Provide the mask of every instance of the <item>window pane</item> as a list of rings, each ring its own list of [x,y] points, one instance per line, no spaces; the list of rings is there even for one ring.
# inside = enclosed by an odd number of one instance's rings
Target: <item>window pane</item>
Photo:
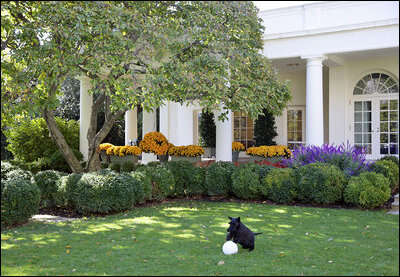
[[[363,143],[371,143],[372,142],[371,139],[371,134],[364,134],[363,137]]]
[[[398,110],[398,100],[390,100],[390,110]]]
[[[391,111],[390,114],[390,121],[397,121],[398,119],[398,112],[396,111]]]
[[[355,123],[354,126],[354,131],[358,133],[362,132],[362,123]]]
[[[381,112],[380,115],[380,121],[388,121],[388,112]]]
[[[302,141],[302,133],[303,132],[299,131],[298,130],[297,135],[296,141]]]
[[[398,123],[396,122],[390,122],[390,132],[398,132]]]
[[[383,143],[388,143],[388,134],[386,133],[381,133],[380,136],[380,142]]]
[[[372,123],[363,123],[363,130],[364,134],[366,132],[372,132]]]
[[[355,112],[355,122],[362,122],[362,113],[360,112]]]
[[[300,121],[302,120],[302,111],[300,110],[298,110],[297,116],[297,120],[301,120]]]
[[[398,143],[398,135],[396,134],[390,134],[390,143]]]
[[[234,119],[234,128],[239,128],[239,120],[236,116]]]
[[[362,143],[362,135],[360,134],[355,134],[355,143]]]
[[[353,92],[354,95],[362,95],[363,94],[363,90],[359,89],[361,88],[356,87]]]
[[[399,89],[397,85],[394,86],[390,88],[389,89],[389,93],[398,93],[399,91]]]
[[[288,121],[290,120],[290,121],[294,120],[294,111],[292,110],[288,110],[288,115],[287,113]]]
[[[390,144],[390,154],[397,154],[399,153],[398,148],[398,144]]]
[[[380,149],[380,154],[388,154],[388,144],[381,144]]]
[[[380,103],[380,110],[388,110],[388,100],[381,100]]]
[[[288,141],[292,141],[296,140],[294,138],[294,134],[296,133],[292,132],[288,132]]]
[[[354,108],[355,106],[355,111],[362,111],[362,102],[358,101],[356,101],[355,104]]]
[[[297,129],[298,130],[302,130],[302,121],[297,121],[297,127],[296,125]]]
[[[383,132],[388,132],[388,122],[381,122],[380,125],[380,131]]]
[[[370,111],[371,109],[371,101],[364,101],[363,104],[363,110],[366,111]]]
[[[365,84],[361,79],[356,85],[356,87],[360,88],[361,90],[365,88]]]
[[[363,121],[366,122],[370,122],[371,120],[371,112],[364,112],[363,115]]]

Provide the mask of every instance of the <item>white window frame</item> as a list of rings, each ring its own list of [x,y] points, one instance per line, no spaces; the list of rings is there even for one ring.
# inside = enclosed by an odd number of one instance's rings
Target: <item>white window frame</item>
[[[285,127],[286,145],[289,145],[290,143],[295,144],[300,144],[305,145],[306,143],[305,131],[306,107],[304,106],[290,106],[286,109],[285,114]],[[288,112],[291,111],[300,111],[298,110],[302,111],[302,140],[300,141],[289,141],[288,136],[289,129],[288,128]]]

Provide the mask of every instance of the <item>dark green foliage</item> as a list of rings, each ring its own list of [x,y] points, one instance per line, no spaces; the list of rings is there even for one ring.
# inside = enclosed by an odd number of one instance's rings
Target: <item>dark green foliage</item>
[[[205,195],[207,194],[207,190],[205,186],[205,180],[206,168],[198,167],[194,167],[194,171],[192,179],[192,184],[191,182],[189,186],[187,192],[189,196],[196,195]]]
[[[258,170],[259,168],[258,173],[260,182],[263,182],[263,180],[269,173],[272,169],[275,169],[275,167],[267,165],[259,165]]]
[[[146,175],[144,171],[134,171],[136,172],[132,172],[128,173],[137,181],[137,187],[138,185],[137,192],[137,202],[139,203],[143,203],[147,200],[150,200],[152,197],[152,184],[151,177],[147,175]]]
[[[383,175],[379,173],[371,172],[364,172],[358,176],[354,176],[350,178],[349,182],[344,192],[344,202],[360,207],[369,209],[379,207],[385,203],[390,197],[390,191],[389,180]]]
[[[1,227],[9,226],[14,224],[26,222],[30,217],[38,212],[40,199],[40,191],[37,185],[24,178],[15,178],[4,181],[4,188],[1,193]]]
[[[75,200],[77,196],[76,190],[78,181],[79,181],[82,176],[82,174],[74,173],[64,176],[62,176],[57,183],[57,191],[54,197],[55,203],[58,206],[66,207],[75,208]]]
[[[198,172],[193,164],[187,161],[171,161],[166,164],[167,168],[171,171],[174,176],[175,182],[175,189],[174,196],[181,197],[190,195],[199,188],[199,184],[194,184],[200,180],[196,178],[196,173]],[[190,186],[195,186],[196,188],[193,192]]]
[[[50,157],[47,165],[48,169],[65,172],[71,173],[71,170],[69,166],[65,160],[60,150],[55,151]],[[83,159],[83,155],[80,151],[76,149],[72,149],[73,152],[75,156],[80,161],[84,160]]]
[[[3,125],[2,123],[1,136],[1,160],[8,160],[13,158],[13,157],[12,153],[7,150],[6,148],[8,144],[7,139],[3,132]]]
[[[1,162],[1,181],[6,180],[6,174],[11,171],[18,169],[18,167],[14,165],[13,166],[10,162],[2,161]]]
[[[80,81],[74,78],[68,76],[62,84],[60,89],[61,93],[59,97],[60,104],[55,111],[55,115],[63,118],[69,120],[74,120],[78,121],[80,113]]]
[[[131,172],[135,170],[136,169],[136,165],[132,162],[126,161],[127,162],[123,162],[120,167],[120,172]]]
[[[7,180],[16,179],[25,179],[29,181],[31,181],[31,179],[33,176],[31,172],[17,168],[17,169],[11,171],[6,174],[6,178]]]
[[[101,169],[105,169],[109,167],[107,166],[109,166],[107,162],[102,162],[100,163]]]
[[[259,178],[260,166],[254,163],[248,163],[241,166],[234,171],[232,175],[232,190],[233,194],[242,199],[252,199],[259,198],[261,194],[260,189],[261,191],[261,186]]]
[[[199,122],[200,135],[204,142],[204,147],[216,147],[216,126],[214,120],[214,114],[203,109],[200,117]]]
[[[16,159],[26,162],[32,162],[40,158],[45,157],[50,158],[54,153],[58,151],[58,147],[49,135],[49,131],[45,121],[42,117],[35,119],[26,119],[9,129],[6,134],[9,141],[8,150],[11,151]],[[55,119],[58,127],[72,149],[79,151],[79,122],[71,120],[70,121],[66,121],[61,118],[56,117]]]
[[[226,196],[230,194],[232,190],[232,181],[231,177],[236,167],[230,162],[224,162],[220,161],[214,163],[207,167],[205,178],[205,186],[207,189],[207,194],[210,196],[222,195]]]
[[[399,186],[399,168],[398,164],[397,164],[391,160],[387,159],[384,160],[380,160],[372,164],[371,168],[374,172],[383,174],[383,175],[389,179],[390,187],[394,192]]]
[[[41,192],[41,207],[52,207],[56,206],[56,198],[60,198],[57,196],[58,190],[59,179],[65,174],[52,170],[42,171],[35,174],[33,178],[35,183],[39,188]]]
[[[317,162],[319,163],[311,163],[296,169],[297,179],[298,177],[297,190],[297,197],[301,202],[310,203],[331,204],[342,200],[342,196],[343,190],[346,184],[346,178],[343,172],[337,167],[333,165]]]
[[[113,170],[113,171],[120,172],[121,164],[117,162],[111,162],[109,166],[109,168]]]
[[[388,160],[392,161],[397,165],[399,166],[399,158],[395,156],[392,156],[388,155],[383,157],[379,160]]]
[[[40,158],[32,162],[25,162],[20,160],[14,159],[15,160],[10,160],[10,163],[24,170],[26,170],[31,172],[34,174],[35,174],[40,171],[48,170],[50,169],[50,165],[49,158]]]
[[[136,172],[143,172],[151,178],[152,189],[151,194],[151,199],[153,200],[160,201],[164,200],[168,196],[174,195],[175,189],[175,181],[173,173],[163,165],[159,164],[160,165],[155,165],[151,166],[145,165],[147,166],[137,168]]]
[[[136,202],[138,191],[141,187],[133,177],[127,173],[120,173],[122,174],[114,173],[107,174],[85,173],[77,183],[75,204],[76,203],[76,210],[84,214],[95,213],[106,213],[122,211],[131,208]]]
[[[273,201],[277,203],[283,203],[288,204],[292,202],[296,196],[296,179],[294,173],[294,169],[290,168],[273,168],[266,176],[262,181],[262,185],[261,191],[263,195],[268,199]]]
[[[254,135],[256,146],[267,145],[276,145],[276,143],[273,139],[278,135],[276,131],[275,120],[275,118],[272,113],[267,110],[268,109],[263,109],[263,115],[260,115],[255,121],[254,131]]]

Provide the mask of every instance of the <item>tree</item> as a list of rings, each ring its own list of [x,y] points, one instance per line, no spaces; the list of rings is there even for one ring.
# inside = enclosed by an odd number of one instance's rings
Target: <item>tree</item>
[[[264,28],[257,16],[258,9],[250,2],[174,1],[31,1],[1,2],[2,62],[2,113],[5,121],[10,120],[11,111],[25,113],[39,113],[45,119],[51,134],[74,173],[99,169],[99,160],[95,150],[109,132],[115,121],[123,115],[125,111],[139,104],[145,110],[155,109],[166,101],[185,103],[199,102],[201,106],[210,111],[224,104],[226,111],[220,118],[226,117],[227,110],[244,111],[254,118],[266,108],[278,115],[285,106],[290,97],[287,84],[279,82],[267,59],[260,53],[263,46],[262,36]],[[54,112],[59,104],[58,96],[63,93],[60,87],[67,76],[85,76],[91,79],[93,97],[92,112],[88,134],[89,149],[87,166],[84,170],[54,122]],[[96,132],[97,114],[102,106],[105,112],[104,123],[100,130]]]
[[[215,147],[216,145],[216,126],[214,120],[214,114],[211,112],[207,112],[203,110],[199,121],[200,133],[201,138],[203,139],[206,147]]]
[[[276,131],[275,120],[273,114],[266,109],[263,110],[264,114],[259,116],[255,121],[254,132],[256,146],[267,145],[276,145],[276,143],[273,139],[278,135]]]

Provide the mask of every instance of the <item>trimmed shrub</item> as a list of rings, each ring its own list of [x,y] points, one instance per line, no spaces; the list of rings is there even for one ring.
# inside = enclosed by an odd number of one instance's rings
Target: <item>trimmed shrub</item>
[[[241,166],[233,172],[232,177],[232,190],[233,194],[242,199],[253,199],[258,198],[261,194],[261,186],[259,178],[260,166],[254,163],[248,163]]]
[[[75,201],[76,205],[76,210],[84,214],[95,213],[106,213],[122,211],[131,208],[136,203],[137,191],[140,187],[135,179],[127,173],[123,173],[119,174],[113,173],[108,174],[86,173],[80,179],[77,184]]]
[[[57,183],[57,191],[54,196],[55,203],[57,206],[61,206],[66,207],[75,208],[75,200],[77,196],[76,193],[77,184],[80,179],[83,175],[78,173],[73,173],[68,175],[67,175],[60,178]]]
[[[258,170],[258,172],[260,183],[262,183],[264,179],[269,173],[272,169],[276,168],[276,167],[268,165],[263,165],[257,164],[259,165]]]
[[[171,171],[174,176],[175,182],[175,189],[174,196],[181,197],[186,196],[192,194],[191,186],[198,186],[198,184],[194,184],[196,181],[196,167],[191,163],[187,161],[171,161],[166,164],[167,168]]]
[[[140,167],[135,172],[143,172],[150,177],[151,181],[152,188],[151,193],[151,200],[162,201],[167,197],[173,195],[175,191],[175,181],[173,173],[162,165],[161,164],[157,165]]]
[[[388,155],[383,157],[379,160],[389,160],[393,162],[398,166],[399,166],[399,158],[395,156],[392,156]]]
[[[24,179],[30,181],[33,176],[31,172],[24,170],[20,169],[16,169],[9,172],[5,175],[6,180],[17,179]]]
[[[46,170],[50,169],[49,163],[50,163],[49,159],[47,158],[40,158],[32,162],[27,162],[15,159],[10,161],[10,163],[24,170],[30,171],[32,174],[36,174],[37,172]]]
[[[232,192],[232,179],[231,177],[236,168],[233,163],[229,162],[218,161],[218,162],[213,163],[209,166],[207,168],[205,175],[205,186],[207,190],[207,194],[210,196],[222,195],[227,196]]]
[[[130,172],[134,171],[136,167],[134,163],[130,162],[126,161],[128,162],[123,162],[120,167],[120,172]]]
[[[22,178],[15,178],[4,181],[4,188],[1,194],[1,227],[3,227],[25,222],[33,215],[38,212],[40,199],[40,191],[36,184],[33,183],[29,180]]]
[[[152,186],[151,177],[146,175],[144,171],[136,171],[134,172],[130,172],[129,174],[137,181],[138,187],[137,191],[136,192],[137,196],[136,196],[138,204],[139,203],[143,203],[147,200],[150,200],[152,196]]]
[[[18,167],[14,165],[13,166],[10,162],[2,161],[1,162],[1,180],[4,180],[7,173],[13,170],[18,169]]]
[[[111,162],[109,166],[110,169],[117,172],[120,172],[121,165],[120,163],[112,162]]]
[[[198,167],[194,167],[194,171],[192,179],[192,181],[189,186],[187,192],[189,196],[200,195],[205,195],[207,194],[207,190],[204,184],[205,180],[206,168]]]
[[[389,184],[392,191],[395,191],[399,186],[399,169],[398,164],[397,164],[391,160],[387,159],[385,160],[380,160],[374,163],[371,167],[374,172],[383,174],[383,175],[389,179]]]
[[[294,169],[290,168],[274,168],[268,173],[262,181],[262,185],[261,191],[262,195],[268,199],[273,201],[277,203],[283,203],[287,204],[293,202],[296,196],[296,180],[295,176]]]
[[[58,190],[59,179],[65,175],[60,172],[52,170],[42,171],[35,174],[33,178],[35,182],[39,188],[41,192],[41,207],[51,207],[56,206],[56,201]]]
[[[349,183],[344,192],[344,202],[360,207],[369,209],[378,207],[384,204],[390,197],[390,191],[389,180],[383,175],[379,173],[371,172],[361,173],[359,176],[354,176],[350,178]]]
[[[331,204],[342,200],[342,196],[343,190],[346,184],[346,178],[344,174],[340,169],[333,165],[318,162],[316,163],[308,164],[295,170],[298,175],[297,189],[297,199],[305,203],[310,203]]]

